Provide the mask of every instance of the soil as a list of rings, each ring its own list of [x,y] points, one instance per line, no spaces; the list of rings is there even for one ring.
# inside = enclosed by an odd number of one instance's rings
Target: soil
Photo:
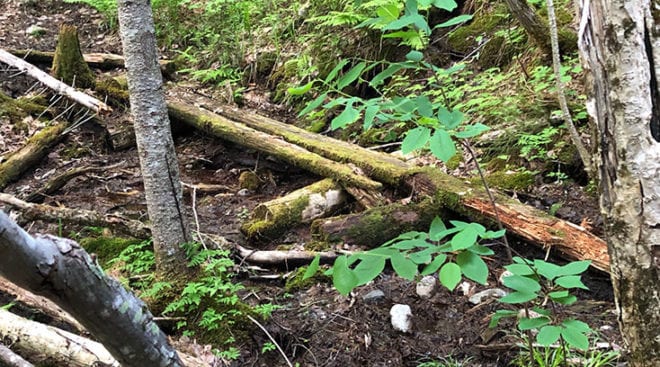
[[[491,300],[475,305],[468,301],[469,296],[484,289],[497,287],[504,259],[501,255],[489,260],[491,274],[486,287],[468,281],[452,293],[444,289],[438,290],[429,300],[417,296],[415,283],[395,276],[388,270],[372,283],[357,289],[348,297],[340,296],[327,281],[320,281],[304,289],[285,292],[282,281],[250,276],[244,271],[238,277],[250,290],[243,295],[244,301],[253,304],[272,302],[281,306],[265,326],[290,359],[303,366],[414,366],[447,358],[464,361],[466,366],[506,366],[517,353],[516,336],[506,322],[494,330],[487,327],[491,314],[503,306]],[[221,235],[234,242],[247,245],[239,230],[240,224],[257,204],[284,194],[319,179],[304,171],[295,170],[283,163],[195,131],[176,134],[175,139],[183,183],[225,185],[227,190],[212,194],[195,193],[195,207],[201,232]],[[75,178],[55,194],[45,198],[44,203],[107,213],[119,213],[135,219],[145,220],[147,216],[136,148],[113,152],[107,144],[103,126],[89,122],[68,135],[43,161],[4,191],[22,197],[40,188],[56,174],[75,167],[121,165],[106,171]],[[54,50],[59,23],[66,22],[77,25],[83,52],[121,53],[119,37],[96,11],[80,4],[66,4],[59,1],[39,1],[0,0],[3,12],[0,16],[0,46],[10,49]],[[522,201],[549,210],[553,204],[562,203],[556,214],[577,224],[590,222],[598,232],[600,223],[596,200],[576,185],[540,183],[528,193],[516,193]],[[572,316],[589,323],[604,341],[622,344],[617,329],[611,285],[605,273],[589,272],[584,279],[590,290],[579,293],[580,302],[571,310]],[[270,339],[256,328],[251,343],[240,344],[241,356],[233,365],[252,366],[287,366],[277,351],[262,352],[262,347]],[[28,132],[13,131],[0,118],[0,157],[17,148],[26,137],[41,126],[41,122],[31,121]],[[406,304],[412,308],[413,329],[409,334],[395,331],[390,322],[390,308],[395,304]],[[32,232],[44,232],[79,238],[85,235],[85,228],[38,222],[22,224]],[[257,171],[261,181],[259,190],[246,192],[238,187],[238,177],[242,171]],[[301,247],[308,239],[305,230],[295,229],[279,243],[260,244],[263,248],[272,249],[283,242]],[[0,88],[17,96],[21,92],[16,78],[10,78],[10,73],[0,73]],[[285,109],[272,107],[262,96],[254,99],[253,107],[268,108],[263,114],[277,115]],[[535,247],[515,242],[515,249],[527,257],[544,257]],[[39,36],[26,32],[33,24],[44,28]],[[383,297],[376,300],[364,297],[375,290],[383,291]],[[185,196],[189,209],[192,204],[192,193],[188,190]],[[270,273],[281,275],[283,270],[269,269]]]

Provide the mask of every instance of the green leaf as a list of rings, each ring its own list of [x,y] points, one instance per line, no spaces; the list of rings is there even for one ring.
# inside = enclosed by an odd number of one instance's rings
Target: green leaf
[[[430,226],[428,234],[429,235],[429,239],[433,241],[437,241],[441,238],[438,238],[438,234],[443,231],[447,230],[447,229],[444,223],[441,219],[441,218],[436,216],[433,220]]]
[[[320,261],[320,255],[316,255],[315,257],[307,268],[304,274],[302,279],[305,280],[312,277],[318,270],[319,269]]]
[[[549,346],[554,343],[559,339],[561,328],[556,326],[551,325],[547,325],[542,327],[537,335],[536,339],[539,344],[543,346]]]
[[[591,260],[584,260],[582,261],[576,261],[572,262],[560,267],[557,272],[557,276],[574,275],[581,274],[588,269],[591,263]]]
[[[461,270],[458,264],[451,262],[449,262],[443,265],[439,273],[439,277],[441,284],[445,286],[448,290],[453,291],[456,286],[457,286],[461,279]]]
[[[341,128],[343,128],[351,124],[357,120],[360,115],[360,111],[354,108],[350,102],[342,112],[331,121],[331,129],[335,130]]]
[[[564,340],[571,346],[581,350],[587,350],[589,346],[588,337],[584,333],[572,328],[565,328],[561,330],[561,335]]]
[[[300,95],[304,94],[310,90],[312,88],[314,81],[310,81],[310,82],[302,86],[297,87],[293,88],[288,88],[287,90],[288,94],[293,95]]]
[[[435,248],[431,247],[423,250],[411,253],[410,252],[408,256],[410,260],[416,264],[426,264],[432,261],[432,255],[436,252]]]
[[[563,305],[569,305],[574,303],[577,301],[577,297],[573,295],[568,295],[567,297],[561,298],[554,298],[553,301]]]
[[[422,52],[414,50],[412,50],[405,56],[407,60],[418,62],[422,60],[423,59],[423,55]]]
[[[376,115],[380,108],[376,105],[371,105],[367,107],[366,107],[364,115],[363,126],[363,128],[365,131],[369,129],[373,126],[373,122]]]
[[[481,257],[469,251],[463,251],[457,255],[456,259],[456,263],[460,266],[462,273],[468,278],[478,283],[482,284],[486,284],[487,277],[489,272],[488,267]]]
[[[438,8],[446,10],[450,12],[454,10],[458,5],[457,4],[454,0],[433,0],[433,5]]]
[[[368,255],[361,257],[361,261],[353,270],[353,272],[357,278],[357,282],[356,286],[364,285],[375,278],[382,273],[386,263],[386,256],[381,256]]]
[[[527,302],[537,297],[537,293],[520,292],[516,291],[509,294],[499,299],[499,302],[506,303],[514,304]]]
[[[341,90],[356,80],[360,75],[366,66],[366,62],[360,62],[340,78],[337,83],[337,90]]]
[[[422,270],[421,275],[425,276],[436,272],[440,267],[446,260],[447,259],[447,255],[443,254],[437,254],[433,259],[426,267]]]
[[[430,129],[422,126],[409,130],[406,136],[402,142],[401,148],[402,154],[407,154],[413,151],[424,147],[430,138],[431,133]]]
[[[479,123],[477,123],[473,125],[468,125],[464,127],[461,131],[455,133],[455,137],[463,139],[472,137],[477,136],[490,129],[486,125]]]
[[[401,64],[392,64],[382,71],[374,76],[368,84],[373,87],[377,87],[384,82],[384,80],[390,77],[398,71],[405,67]]]
[[[457,110],[449,111],[445,108],[440,108],[438,111],[438,118],[441,123],[449,130],[456,128],[463,120],[463,114]]]
[[[567,328],[573,329],[584,333],[589,333],[593,332],[593,331],[590,326],[586,323],[578,320],[572,319],[567,319],[562,322],[563,326]]]
[[[342,70],[344,66],[350,62],[350,60],[348,59],[344,59],[338,63],[330,72],[326,78],[325,81],[326,84],[330,83],[331,81],[335,79],[339,71]]]
[[[512,264],[505,266],[506,267],[504,268],[514,274],[522,276],[530,275],[534,275],[535,274],[533,269],[529,265],[519,264]]]
[[[463,14],[465,15],[460,15],[449,20],[439,24],[434,27],[434,29],[438,28],[447,27],[453,26],[459,24],[464,23],[472,19],[472,15],[467,15]]]
[[[421,116],[425,117],[429,117],[429,118],[433,116],[433,107],[431,102],[428,96],[424,95],[420,95],[413,100],[416,105],[417,110]]]
[[[541,289],[540,284],[535,280],[527,277],[514,274],[510,276],[503,278],[503,284],[509,288],[513,289],[517,291],[530,293],[537,292]]]
[[[487,231],[482,235],[479,236],[483,239],[492,239],[501,237],[507,232],[505,231],[507,230],[503,229],[499,231]]]
[[[475,228],[471,226],[468,226],[463,228],[460,232],[453,236],[452,240],[450,242],[453,250],[456,251],[466,249],[474,245],[477,240],[478,234]]]
[[[491,320],[489,323],[488,327],[491,328],[495,327],[498,323],[500,319],[505,318],[512,317],[516,317],[518,313],[516,311],[508,310],[496,310],[496,312],[492,315]]]
[[[519,330],[523,331],[525,330],[536,329],[542,326],[544,326],[550,323],[550,318],[543,316],[545,317],[532,318],[522,317],[518,322],[518,326]]]
[[[561,290],[563,291],[558,291],[550,292],[548,293],[548,297],[554,300],[557,299],[561,299],[565,298],[569,296],[569,291],[565,290]]]
[[[557,278],[554,282],[555,284],[568,289],[574,288],[589,289],[582,283],[581,278],[581,276],[575,275],[571,275],[569,276],[565,276]]]
[[[398,275],[403,278],[409,280],[413,280],[417,272],[417,265],[413,262],[400,253],[397,253],[392,255],[390,259],[393,268]]]
[[[429,143],[430,149],[434,156],[445,162],[452,158],[456,153],[456,149],[455,144],[451,137],[447,131],[443,129],[436,129],[433,135],[430,139]]]
[[[327,92],[320,95],[311,102],[307,104],[307,105],[304,109],[299,112],[298,116],[300,117],[305,115],[315,109],[319,107],[324,101],[327,96]]]
[[[475,244],[474,246],[468,248],[467,250],[478,255],[485,256],[487,256],[495,254],[495,253],[491,248],[484,246]]]
[[[345,256],[341,256],[336,259],[332,269],[333,269],[332,275],[333,277],[333,284],[340,294],[344,295],[348,295],[358,284],[358,280],[355,274],[349,269],[347,264],[348,258]]]

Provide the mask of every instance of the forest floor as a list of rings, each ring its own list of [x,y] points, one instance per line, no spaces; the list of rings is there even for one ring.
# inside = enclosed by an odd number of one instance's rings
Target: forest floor
[[[282,306],[265,326],[291,359],[303,366],[416,366],[450,357],[466,366],[505,366],[516,354],[516,333],[509,328],[487,329],[490,315],[503,306],[491,301],[473,305],[468,300],[469,296],[484,289],[496,287],[505,257],[497,255],[489,263],[491,274],[488,287],[468,282],[469,287],[451,293],[444,289],[439,290],[429,300],[417,296],[415,283],[400,278],[387,271],[370,284],[359,288],[349,297],[340,296],[328,282],[322,282],[305,289],[285,292],[282,280],[254,280],[244,272],[235,279],[243,281],[249,291],[244,293],[244,300],[252,304],[271,302]],[[194,131],[175,135],[175,139],[183,183],[224,185],[228,190],[216,195],[197,194],[195,202],[201,232],[216,234],[249,247],[239,230],[240,224],[257,204],[282,195],[320,179],[312,175],[245,149]],[[147,216],[136,148],[113,152],[106,143],[103,128],[89,122],[72,133],[37,166],[3,191],[20,196],[37,190],[55,174],[74,167],[121,165],[111,170],[76,178],[57,193],[45,199],[46,204],[113,213],[144,220]],[[79,4],[65,4],[59,1],[47,1],[20,7],[21,1],[0,1],[3,11],[0,15],[0,48],[54,51],[59,23],[66,22],[78,26],[83,52],[104,52],[122,54],[118,33],[107,28],[102,17],[97,12]],[[579,302],[571,309],[574,317],[587,322],[599,333],[600,340],[620,345],[611,286],[607,274],[591,271],[585,275],[585,283],[591,290],[578,293]],[[585,219],[593,223],[596,231],[601,230],[596,199],[584,193],[577,185],[538,183],[533,189],[518,196],[545,210],[555,203],[563,203],[557,214],[578,224]],[[242,366],[286,366],[276,350],[262,353],[261,347],[269,340],[257,329],[250,342],[240,346]],[[35,120],[28,122],[29,131],[15,131],[0,116],[0,156],[18,148],[28,135],[43,125]],[[406,334],[395,331],[391,326],[389,311],[393,304],[408,304],[412,309],[414,331]],[[238,179],[241,172],[254,169],[258,165],[266,168],[259,171],[262,182],[258,191],[239,194]],[[84,235],[84,229],[37,222],[27,225],[28,230],[77,237]],[[266,103],[267,97],[247,99],[247,106],[258,108],[257,112],[285,120],[292,116],[282,116],[282,109]],[[281,244],[300,245],[308,240],[304,231],[293,230],[284,240],[267,246],[272,249]],[[22,93],[16,79],[9,79],[0,75],[0,86],[7,93],[15,95]],[[514,244],[518,252],[529,257],[544,256],[537,248],[519,242]],[[291,269],[271,269],[273,274],[282,274]],[[191,192],[185,194],[188,206],[192,205]],[[376,290],[382,291],[382,297],[372,297]]]

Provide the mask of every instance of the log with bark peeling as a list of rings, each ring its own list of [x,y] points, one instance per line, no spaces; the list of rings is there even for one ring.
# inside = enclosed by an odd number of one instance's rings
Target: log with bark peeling
[[[318,252],[294,250],[287,251],[271,250],[254,250],[248,249],[237,244],[235,247],[243,261],[260,265],[269,266],[276,266],[288,268],[309,264],[316,256],[320,256],[321,263],[328,263],[337,258],[338,254],[334,252]]]
[[[344,164],[334,161],[311,152],[304,148],[287,142],[275,136],[261,132],[207,111],[201,110],[186,104],[170,102],[168,106],[171,119],[183,122],[212,135],[252,149],[256,149],[316,174],[326,177],[330,177],[349,185],[370,189],[380,189],[382,184],[369,178],[354,172],[351,168]]]
[[[103,102],[64,83],[63,83],[49,75],[37,67],[16,56],[4,50],[0,49],[0,62],[1,62],[16,68],[37,80],[57,93],[64,96],[81,105],[86,107],[100,115],[107,115],[113,110]]]
[[[61,221],[65,223],[73,223],[83,225],[105,227],[109,228],[116,232],[132,236],[138,238],[148,238],[150,235],[150,229],[140,221],[128,219],[120,215],[112,214],[102,214],[95,211],[55,207],[49,205],[29,203],[8,194],[0,193],[0,202],[16,208],[20,210],[24,220],[40,220],[56,222]]]

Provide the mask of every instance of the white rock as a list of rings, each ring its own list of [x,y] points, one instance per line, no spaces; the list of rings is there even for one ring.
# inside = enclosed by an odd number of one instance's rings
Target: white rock
[[[410,332],[412,328],[412,314],[410,306],[402,304],[396,304],[392,306],[390,311],[391,319],[391,323],[394,329],[405,333]]]
[[[500,284],[503,284],[503,279],[512,275],[513,275],[513,273],[507,270],[506,270],[499,276],[498,280]]]
[[[458,288],[464,296],[467,296],[470,292],[472,288],[472,286],[469,282],[465,281],[458,285]]]
[[[478,304],[482,303],[485,299],[490,298],[499,298],[507,295],[507,292],[499,288],[493,288],[491,289],[487,289],[483,291],[477,293],[473,295],[469,298],[469,302],[473,304]]]
[[[437,287],[437,280],[435,276],[431,275],[427,275],[422,278],[416,285],[416,292],[418,296],[422,298],[427,299],[433,296]]]

